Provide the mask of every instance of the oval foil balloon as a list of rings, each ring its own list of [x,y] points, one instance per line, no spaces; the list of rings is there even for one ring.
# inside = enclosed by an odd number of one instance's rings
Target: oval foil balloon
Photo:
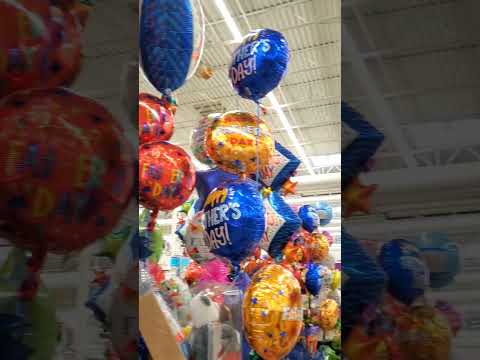
[[[321,328],[325,330],[329,330],[334,329],[339,319],[340,315],[340,310],[339,306],[337,302],[331,299],[326,299],[320,303],[318,314],[314,315],[314,320]]]
[[[274,151],[274,142],[269,128],[265,122],[249,112],[232,111],[224,114],[219,118],[215,120],[207,130],[205,140],[207,154],[219,167],[228,172],[247,174],[252,174],[256,172],[258,162],[259,168],[263,168],[269,163]]]
[[[173,134],[174,126],[174,115],[172,111],[165,101],[155,96],[145,93],[141,93],[139,96],[138,121],[139,137],[139,143],[142,144],[155,141],[168,141]]]
[[[194,45],[194,23],[191,0],[144,0],[141,6],[140,25],[140,53],[142,69],[146,77],[157,90],[163,93],[176,90],[183,85],[188,75],[192,58]]]
[[[215,255],[227,258],[234,264],[237,265],[244,259],[251,254],[254,249],[259,243],[263,235],[265,228],[265,211],[262,197],[258,190],[258,184],[249,179],[230,182],[217,188],[210,193],[205,202],[204,207],[205,219],[204,217],[205,235],[211,251]]]
[[[302,225],[304,229],[311,233],[317,229],[319,227],[320,223],[320,219],[314,207],[309,205],[303,205],[299,210],[298,215],[302,221]]]
[[[284,249],[290,237],[300,226],[301,222],[297,215],[293,211],[280,194],[276,192],[273,192],[264,200],[267,217],[267,227],[262,241],[260,245],[262,249],[268,251],[269,255],[274,258],[281,257]]]
[[[9,238],[18,246],[30,248],[41,246],[58,253],[78,250],[109,233],[118,221],[128,204],[133,187],[134,163],[132,151],[118,123],[104,107],[92,100],[78,95],[65,89],[38,89],[13,94],[0,102],[0,165],[2,188],[0,195],[0,217]]]
[[[145,144],[139,147],[139,201],[145,207],[151,210],[159,209],[165,211],[172,210],[184,203],[189,197],[193,191],[196,177],[193,163],[187,153],[181,148],[166,142],[159,141]]]
[[[210,127],[214,120],[218,119],[222,115],[219,113],[214,113],[202,118],[199,122],[198,126],[193,130],[191,135],[190,146],[192,153],[198,161],[202,163],[211,166],[215,164],[209,157],[206,151],[205,144],[205,136],[206,130]]]
[[[289,53],[288,44],[282,33],[269,29],[262,29],[253,31],[246,36],[240,46],[235,50],[229,72],[230,79],[235,90],[241,97],[252,100],[257,101],[264,97],[278,85],[286,72],[289,60]]]
[[[243,309],[244,330],[248,342],[261,358],[265,360],[276,360],[281,359],[291,351],[296,343],[303,327],[303,315],[300,284],[291,272],[279,265],[273,264],[265,267],[256,273],[244,296]]]

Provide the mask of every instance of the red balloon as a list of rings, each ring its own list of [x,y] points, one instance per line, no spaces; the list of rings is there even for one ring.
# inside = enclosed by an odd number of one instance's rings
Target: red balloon
[[[78,95],[65,89],[37,89],[13,94],[0,102],[0,218],[5,236],[18,246],[30,249],[40,248],[54,252],[61,253],[78,250],[109,233],[117,223],[128,203],[133,190],[134,176],[132,169],[134,165],[133,152],[117,122],[104,107],[92,100]]]
[[[174,112],[169,104],[164,100],[149,94],[141,93],[139,96],[139,138],[140,144],[156,141],[167,141],[172,137],[174,128]]]
[[[181,148],[175,145],[165,142],[160,141],[141,145],[139,152],[139,195],[140,203],[145,207],[151,210],[172,210],[185,202],[189,197],[193,191],[196,178],[194,166],[188,154]]]

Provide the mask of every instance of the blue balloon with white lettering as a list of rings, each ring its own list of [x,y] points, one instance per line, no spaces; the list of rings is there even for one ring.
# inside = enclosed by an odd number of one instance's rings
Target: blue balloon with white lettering
[[[388,277],[387,287],[390,294],[400,301],[408,305],[412,303],[419,297],[423,295],[428,284],[428,270],[419,250],[413,241],[401,239],[394,239],[384,244],[381,249],[379,256],[379,262]]]
[[[320,222],[320,226],[325,226],[329,224],[333,217],[333,212],[332,208],[328,203],[324,202],[318,202],[316,206],[317,212]]]
[[[299,210],[298,215],[301,219],[303,228],[310,233],[314,231],[319,227],[320,223],[320,219],[315,208],[313,206],[309,205],[303,205]]]
[[[233,265],[238,266],[241,261],[251,254],[254,249],[259,245],[265,230],[265,210],[263,202],[263,198],[258,189],[258,184],[250,179],[233,181],[214,189],[207,198],[203,207],[204,215],[205,236],[211,252],[217,256],[223,257],[229,259]]]
[[[187,78],[194,49],[194,21],[192,5],[190,0],[143,0],[140,21],[140,41],[141,63],[145,76],[156,89],[163,93],[175,90],[182,86]]]
[[[231,181],[236,180],[240,177],[238,175],[226,172],[218,168],[214,168],[208,170],[196,172],[196,181],[195,185],[199,199],[195,202],[194,207],[196,211],[200,211],[203,207],[205,200],[212,190],[221,185],[225,183]]]
[[[282,256],[283,250],[293,233],[301,227],[301,220],[278,192],[272,192],[265,201],[266,214],[267,218],[267,227],[261,244],[261,248],[267,251],[271,257],[275,259]]]
[[[252,100],[257,102],[278,86],[287,70],[289,59],[289,53],[288,44],[285,38],[280,32],[269,29],[262,29],[253,31],[246,36],[240,46],[235,50],[229,72],[230,79],[235,90],[241,97]]]

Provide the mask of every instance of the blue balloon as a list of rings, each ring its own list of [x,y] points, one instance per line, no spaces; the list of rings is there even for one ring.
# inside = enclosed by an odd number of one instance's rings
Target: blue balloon
[[[279,190],[288,179],[294,175],[301,162],[294,154],[277,142],[275,142],[275,151],[274,155],[266,168],[261,171],[260,178],[261,182],[266,186],[271,188],[274,191]]]
[[[195,210],[198,211],[202,209],[204,204],[205,200],[212,190],[229,181],[237,180],[239,177],[238,175],[226,172],[217,168],[204,171],[196,171],[196,181],[195,185],[198,195],[198,199],[194,205]]]
[[[419,239],[415,241],[415,243],[423,255],[426,260],[430,275],[430,286],[433,288],[441,288],[449,285],[460,271],[460,257],[458,245],[449,239],[447,235],[442,233],[426,233],[421,235]]]
[[[252,100],[257,102],[264,97],[276,87],[277,87],[287,70],[289,59],[289,51],[287,41],[280,32],[269,29],[256,30],[247,35],[240,46],[235,50],[229,72],[230,79],[235,90],[241,97]]]
[[[314,295],[314,296],[318,295],[322,287],[327,279],[324,278],[325,274],[330,271],[325,267],[321,265],[313,263],[309,263],[307,266],[307,271],[305,277],[305,285],[310,294]]]
[[[332,208],[328,203],[324,202],[318,202],[316,206],[317,213],[319,217],[320,221],[320,226],[325,226],[329,224],[333,217],[333,212]]]
[[[319,227],[320,223],[320,219],[315,208],[313,206],[307,205],[303,205],[299,210],[298,215],[302,221],[302,225],[304,229],[311,233]]]
[[[143,0],[140,22],[140,42],[141,64],[147,78],[156,89],[163,93],[176,90],[183,85],[187,77],[193,52],[194,33],[192,5],[190,0]]]
[[[379,256],[379,262],[388,277],[388,281],[387,288],[391,295],[405,304],[410,305],[416,299],[424,294],[426,286],[428,282],[427,278],[428,270],[422,258],[419,250],[413,242],[402,239],[394,239],[384,244],[381,249]]]
[[[301,220],[295,213],[278,192],[272,192],[266,200],[265,204],[267,216],[267,227],[264,239],[261,244],[261,247],[268,252],[271,257],[275,259],[282,255],[283,250],[289,239],[292,235],[301,225]]]
[[[206,199],[203,210],[205,214],[204,221],[206,239],[212,253],[218,256],[228,258],[234,266],[238,266],[241,261],[251,254],[254,249],[259,244],[265,230],[265,210],[262,196],[258,189],[258,183],[249,179],[244,180],[238,180],[228,183],[213,190]]]

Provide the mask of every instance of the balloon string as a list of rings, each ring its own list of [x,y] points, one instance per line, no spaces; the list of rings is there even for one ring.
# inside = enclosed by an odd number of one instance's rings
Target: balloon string
[[[256,181],[258,184],[260,177],[260,172],[259,165],[260,167],[259,154],[259,143],[260,131],[259,127],[260,123],[260,105],[257,101],[256,114]]]

